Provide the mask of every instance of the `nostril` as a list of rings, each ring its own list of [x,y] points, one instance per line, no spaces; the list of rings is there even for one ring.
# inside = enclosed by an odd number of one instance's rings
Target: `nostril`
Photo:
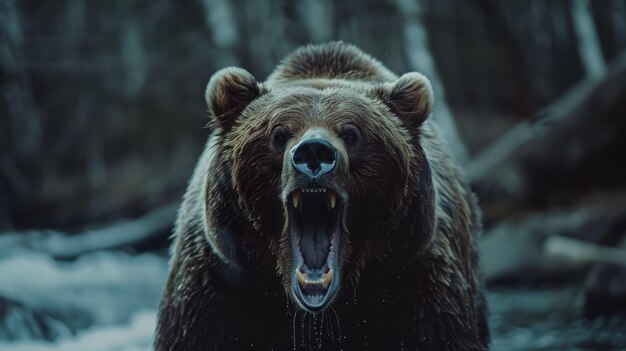
[[[318,153],[318,158],[321,163],[327,163],[329,164],[334,162],[335,160],[335,151],[332,149],[323,145],[319,145],[318,148],[317,155]]]
[[[333,170],[336,158],[336,149],[327,140],[320,138],[313,138],[304,140],[294,147],[291,152],[292,164],[297,171],[312,176],[316,176],[327,173]]]
[[[300,147],[296,149],[296,151],[293,156],[293,161],[297,163],[307,163],[309,159],[310,149],[307,147]]]

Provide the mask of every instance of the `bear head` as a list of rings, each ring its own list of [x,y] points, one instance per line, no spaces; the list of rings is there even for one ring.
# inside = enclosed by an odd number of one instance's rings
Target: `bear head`
[[[410,73],[386,82],[340,79],[287,80],[273,84],[260,84],[245,70],[232,67],[216,72],[207,86],[206,97],[216,135],[214,163],[227,186],[215,187],[206,195],[207,233],[213,250],[227,263],[238,262],[234,252],[242,251],[247,264],[273,265],[281,278],[286,292],[305,310],[316,312],[328,306],[349,283],[356,284],[360,273],[367,265],[405,263],[427,247],[433,232],[434,210],[434,194],[428,161],[421,145],[422,126],[431,111],[433,100],[430,84],[422,74]],[[221,237],[225,231],[218,226],[233,220],[219,216],[242,215],[251,229],[235,235],[235,240]],[[215,199],[234,197],[230,204]],[[219,206],[236,207],[227,210]]]

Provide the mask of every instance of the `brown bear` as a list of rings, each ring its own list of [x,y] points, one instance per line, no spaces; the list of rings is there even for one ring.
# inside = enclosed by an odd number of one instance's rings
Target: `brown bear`
[[[176,224],[170,273],[161,302],[154,345],[156,350],[312,350],[485,350],[488,344],[488,330],[475,241],[481,229],[476,201],[429,117],[434,99],[429,81],[418,72],[397,76],[356,47],[338,41],[326,44],[302,47],[286,58],[263,84],[256,81],[248,71],[233,67],[220,70],[212,76],[205,92],[213,129],[184,197]]]

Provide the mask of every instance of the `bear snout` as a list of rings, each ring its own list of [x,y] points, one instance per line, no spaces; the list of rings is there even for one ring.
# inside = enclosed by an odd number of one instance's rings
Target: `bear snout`
[[[317,178],[333,171],[335,167],[337,158],[337,150],[329,141],[324,138],[318,137],[305,139],[301,141],[291,149],[290,153],[291,163],[294,169],[298,172],[306,175],[313,179]]]

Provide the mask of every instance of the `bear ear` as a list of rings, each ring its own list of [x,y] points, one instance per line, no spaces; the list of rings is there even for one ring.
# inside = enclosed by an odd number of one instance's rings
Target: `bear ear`
[[[262,94],[262,87],[249,72],[243,69],[235,67],[229,67],[217,71],[211,78],[206,88],[205,97],[216,127],[220,128],[226,132],[233,126],[238,114],[242,112],[249,103]]]
[[[403,75],[393,82],[385,83],[376,88],[376,94],[390,109],[411,131],[416,131],[419,127],[427,118],[432,111],[433,101],[434,103],[432,88],[428,79],[422,74],[415,72],[411,72]]]

